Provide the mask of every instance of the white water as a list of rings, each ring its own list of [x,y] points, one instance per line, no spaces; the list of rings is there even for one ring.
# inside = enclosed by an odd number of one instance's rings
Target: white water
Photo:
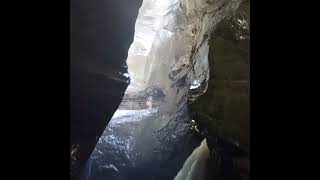
[[[186,112],[186,106],[188,98],[193,101],[205,91],[209,77],[208,50],[209,52],[208,37],[216,24],[222,19],[237,8],[241,0],[144,0],[139,12],[136,22],[134,40],[128,52],[127,63],[131,81],[125,93],[129,97],[121,102],[128,102],[133,97],[141,97],[139,93],[150,87],[156,87],[165,93],[164,102],[153,102],[152,96],[146,94],[148,101],[144,99],[137,99],[137,103],[145,103],[150,109],[132,109],[122,105],[114,115],[97,145],[92,157],[98,160],[99,167],[110,167],[111,162],[117,168],[122,176],[127,177],[126,170],[131,170],[146,164],[154,165],[171,156],[170,152],[175,152],[179,139],[187,137],[191,118],[181,114]],[[201,144],[189,157],[174,180],[204,180],[206,160],[209,156],[209,151],[205,139]],[[149,173],[139,172],[137,176],[143,177],[142,179],[151,179],[142,176]],[[156,109],[152,109],[155,103],[159,104]],[[194,93],[189,93],[191,89]],[[127,77],[128,73],[123,75]]]
[[[201,143],[201,145],[195,149],[185,162],[182,168],[178,173],[174,179],[175,180],[203,180],[205,179],[207,159],[209,158],[210,154],[207,144],[206,139],[204,139]]]

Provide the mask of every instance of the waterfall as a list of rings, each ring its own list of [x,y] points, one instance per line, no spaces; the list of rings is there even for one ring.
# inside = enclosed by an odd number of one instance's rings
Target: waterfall
[[[210,154],[207,144],[206,139],[204,139],[201,143],[199,147],[197,147],[187,159],[184,164],[182,168],[178,173],[174,180],[203,180],[205,179],[205,175],[207,159],[209,158]]]

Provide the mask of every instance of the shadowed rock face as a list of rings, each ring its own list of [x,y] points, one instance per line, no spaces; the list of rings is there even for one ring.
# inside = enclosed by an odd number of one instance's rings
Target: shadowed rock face
[[[71,0],[70,5],[70,67],[70,104],[71,140],[70,144],[71,160],[71,178],[76,177],[90,155],[103,131],[120,103],[124,93],[129,83],[126,73],[127,73],[126,59],[129,47],[133,39],[134,29],[134,23],[138,13],[142,0]],[[169,122],[159,133],[160,143],[147,143],[154,131],[150,128],[136,128],[138,133],[136,144],[137,152],[149,152],[136,157],[141,162],[137,168],[127,168],[127,174],[123,174],[123,170],[118,165],[110,164],[105,160],[113,160],[121,164],[127,156],[117,156],[126,153],[117,146],[114,149],[110,148],[110,142],[98,144],[97,154],[93,153],[94,156],[98,154],[100,149],[108,151],[110,156],[105,154],[100,156],[92,162],[92,172],[99,170],[97,163],[103,164],[107,162],[106,166],[101,167],[107,169],[112,169],[112,172],[103,170],[95,178],[107,179],[112,179],[115,173],[121,172],[121,179],[141,179],[141,174],[166,180],[175,175],[171,172],[178,172],[175,169],[191,152],[180,153],[187,148],[193,149],[190,144],[200,140],[186,140],[187,135],[194,137],[193,132],[189,134],[191,120],[187,114],[185,106],[181,106],[174,114],[175,118],[166,118]],[[113,130],[118,130],[120,141],[123,134],[129,134],[129,131],[120,131],[128,129],[135,129],[135,122],[124,124],[125,128],[117,128],[121,126],[117,124]],[[151,116],[152,122],[147,117],[143,122],[145,127],[155,127],[152,125],[162,121],[155,121]],[[161,97],[165,95],[156,91],[146,91],[149,96]],[[117,136],[117,133],[112,133],[112,131],[104,131],[110,137]],[[185,82],[185,78],[180,78],[184,81],[176,81],[181,86],[186,86]],[[169,159],[176,166],[168,166],[166,159]],[[230,106],[235,101],[229,100],[226,106]],[[204,106],[213,107],[207,100]],[[243,84],[243,81],[235,80],[235,84]],[[177,159],[171,160],[170,158],[172,154]],[[216,99],[222,98],[219,95],[215,94]],[[183,140],[179,145],[176,139]],[[186,100],[186,96],[182,96],[181,99]],[[156,152],[150,144],[154,144]],[[150,161],[146,164],[144,160]],[[158,118],[163,118],[163,116],[158,116]],[[125,147],[129,143],[124,143]],[[180,146],[180,144],[185,144],[185,146]],[[155,77],[160,74],[154,74]],[[134,158],[132,162],[136,163]],[[235,108],[228,108],[232,110]]]
[[[103,131],[122,100],[123,95],[130,81],[128,77],[124,75],[127,71],[126,59],[129,47],[133,40],[135,22],[142,0],[71,0],[70,3],[70,178],[76,178],[90,155]]]
[[[191,120],[188,112],[187,103],[189,96],[190,83],[192,82],[192,90],[196,89],[201,82],[207,79],[207,56],[209,48],[207,44],[208,36],[215,25],[230,12],[236,9],[240,2],[236,0],[231,1],[183,0],[144,0],[137,20],[135,40],[130,48],[127,60],[132,81],[128,89],[135,84],[130,93],[126,92],[126,96],[122,104],[113,117],[100,139],[92,155],[92,168],[90,180],[129,180],[172,180],[194,148],[198,146],[202,140],[192,127]],[[192,97],[197,97],[198,92],[192,93]]]
[[[196,122],[198,123],[200,131],[204,134],[207,139],[209,147],[213,148],[222,147],[221,151],[234,160],[239,172],[245,169],[243,177],[247,176],[250,171],[250,101],[249,103],[250,93],[250,4],[250,0],[244,0],[235,12],[220,22],[216,27],[210,38],[209,64],[210,70],[210,77],[207,91],[196,101],[190,105],[190,109]],[[241,157],[246,153],[239,152],[235,152],[233,148],[228,144],[220,144],[216,145],[211,139],[217,135],[232,144],[236,144],[247,153],[249,157],[245,158]],[[237,158],[233,156],[239,156]],[[216,162],[211,163],[215,164]]]
[[[190,105],[191,112],[201,115],[194,119],[204,126],[202,127],[212,133],[218,134],[223,137],[237,142],[249,152],[250,140],[250,118],[249,109],[250,105],[249,101],[250,85],[250,32],[249,28],[250,22],[249,1],[247,0],[242,3],[236,12],[227,17],[219,23],[210,38],[209,64],[210,70],[210,77],[207,91],[196,101]]]

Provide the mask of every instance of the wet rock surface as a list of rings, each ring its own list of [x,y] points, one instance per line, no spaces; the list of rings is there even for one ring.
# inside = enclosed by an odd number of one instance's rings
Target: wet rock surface
[[[136,34],[140,42],[134,43],[128,62],[142,66],[146,60],[146,78],[133,78],[133,83],[129,87],[135,85],[123,101],[126,105],[119,108],[108,125],[97,145],[92,155],[92,169],[90,179],[97,180],[108,178],[116,180],[139,179],[167,180],[174,179],[185,161],[194,149],[198,147],[203,138],[193,126],[188,109],[189,92],[192,87],[192,100],[196,100],[203,91],[201,84],[205,84],[208,79],[208,68],[207,57],[209,49],[207,42],[212,29],[221,19],[238,7],[240,1],[201,1],[177,0],[173,1],[147,1],[138,18],[137,25],[144,30],[150,30],[154,36],[150,43],[142,44],[149,39],[139,33]],[[153,27],[150,19],[161,20]],[[148,8],[159,10],[154,16]],[[140,73],[133,68],[131,72],[136,75]],[[145,87],[156,87],[160,87],[150,89]],[[139,108],[135,108],[137,103]],[[147,51],[148,47],[152,48]]]
[[[214,132],[229,139],[236,141],[247,150],[249,151],[250,139],[250,119],[249,110],[250,106],[249,102],[250,74],[250,59],[249,54],[250,50],[249,21],[248,2],[244,2],[235,13],[221,21],[217,26],[210,39],[209,65],[210,69],[210,77],[207,91],[195,102],[189,106],[192,113],[197,114],[199,123],[204,124],[205,129],[211,128],[210,132]]]
[[[241,175],[249,179],[250,165],[250,105],[249,101],[250,87],[250,21],[249,1],[244,1],[240,6],[237,11],[220,22],[210,37],[210,45],[209,58],[210,76],[207,91],[196,101],[189,106],[193,118],[197,123],[200,130],[208,140],[208,145],[211,146],[211,151],[218,148],[222,148],[221,152],[225,154],[225,158],[229,156],[230,159],[225,161],[229,161],[229,165],[234,164],[239,169],[233,169],[236,171],[241,171]],[[228,142],[232,146],[218,145],[214,143],[217,136],[221,138],[222,142]],[[211,170],[215,168],[216,161],[212,156],[211,163]],[[233,149],[238,146],[239,148]]]
[[[125,96],[119,108],[103,133],[101,129],[108,120],[96,117],[100,123],[98,131],[91,129],[91,133],[76,129],[72,132],[78,132],[77,137],[88,136],[95,138],[86,140],[86,153],[82,152],[80,154],[87,156],[95,142],[99,141],[91,155],[90,174],[90,180],[126,180],[130,179],[149,180],[169,180],[174,178],[191,152],[199,145],[202,139],[206,137],[212,154],[208,172],[212,172],[207,176],[217,179],[217,174],[225,175],[232,168],[233,160],[230,154],[237,154],[237,142],[247,151],[250,144],[249,138],[248,113],[249,76],[248,41],[250,37],[247,29],[243,27],[242,15],[234,14],[221,22],[211,37],[209,27],[219,22],[228,12],[237,7],[238,1],[233,1],[228,5],[222,1],[202,1],[216,6],[208,8],[207,4],[203,4],[199,1],[183,0],[182,6],[178,6],[178,1],[174,1],[164,16],[164,26],[155,37],[160,39],[156,40],[150,52],[154,54],[148,62],[153,71],[150,75],[144,90],[135,92],[140,86],[134,87],[129,96]],[[115,70],[116,58],[107,69],[100,60],[87,67],[90,73],[101,75],[87,81],[78,81],[75,89],[83,89],[77,97],[91,97],[87,94],[97,94],[91,103],[82,103],[88,101],[73,101],[77,110],[81,108],[90,113],[97,114],[96,102],[103,107],[111,106],[115,108],[122,96],[128,82],[126,78],[127,71],[125,65],[121,66],[124,70]],[[87,91],[86,89],[95,89],[91,82],[99,79],[98,83],[109,82],[120,89],[100,87],[101,91]],[[73,59],[72,64],[83,72],[86,60],[82,60],[78,65]],[[69,150],[75,155],[79,154],[77,142]],[[191,92],[193,102],[190,107],[192,117],[189,113],[188,100]],[[74,112],[78,118],[88,122],[89,116],[83,116]],[[199,18],[197,8],[206,13],[202,18]],[[113,109],[97,109],[104,113],[113,111]],[[109,19],[120,29],[127,28]],[[82,124],[84,129],[88,128],[92,124]],[[209,50],[209,68],[206,58]],[[113,77],[107,81],[102,77]],[[210,50],[205,42],[210,42]],[[121,13],[113,10],[109,13]],[[121,18],[129,18],[119,14]],[[195,125],[191,119],[197,120]],[[93,127],[98,124],[93,121]],[[107,104],[100,104],[103,100]],[[182,27],[177,28],[176,23]],[[206,83],[209,79],[208,88]],[[203,93],[207,87],[207,92]]]

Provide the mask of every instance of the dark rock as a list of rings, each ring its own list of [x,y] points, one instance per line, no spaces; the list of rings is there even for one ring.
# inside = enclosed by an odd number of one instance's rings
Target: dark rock
[[[123,75],[127,70],[126,60],[129,47],[133,40],[135,22],[142,0],[71,0],[70,3],[70,157],[70,178],[76,178],[79,174],[94,148],[98,139],[121,102],[124,93],[128,85],[130,80]]]

